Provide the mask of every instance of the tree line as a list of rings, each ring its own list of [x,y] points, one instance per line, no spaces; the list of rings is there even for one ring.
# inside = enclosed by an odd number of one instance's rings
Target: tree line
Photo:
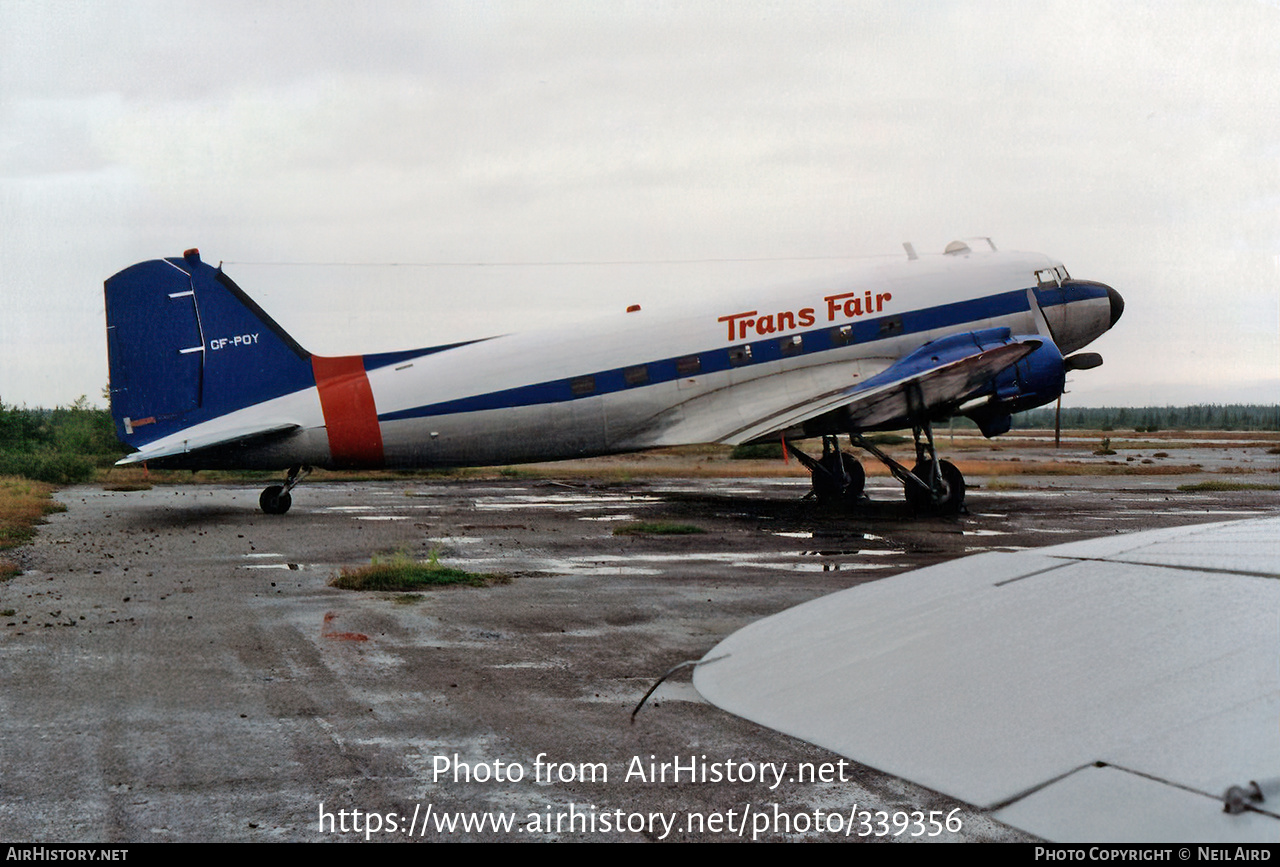
[[[1061,411],[1061,425],[1062,429],[1111,430],[1133,430],[1139,432],[1168,430],[1280,431],[1280,405],[1228,404],[1198,404],[1185,406],[1145,407],[1064,407]],[[1014,416],[1014,429],[1053,429],[1055,408],[1049,405]]]
[[[97,468],[109,466],[131,450],[117,440],[114,425],[108,410],[91,408],[86,397],[82,397],[70,406],[51,409],[18,408],[0,403],[0,475],[21,476],[39,481],[66,483],[86,481],[93,478]]]

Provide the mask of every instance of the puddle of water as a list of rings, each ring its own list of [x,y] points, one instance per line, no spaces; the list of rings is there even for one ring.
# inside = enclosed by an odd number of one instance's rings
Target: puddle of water
[[[280,553],[270,552],[260,553],[256,552],[254,553],[248,553],[241,555],[246,558],[278,558],[282,556]]]
[[[609,521],[632,521],[637,519],[634,515],[625,513],[614,514],[599,516],[581,516],[577,520],[586,521],[606,522]]]
[[[789,556],[812,557],[870,556],[875,557],[904,555],[904,551],[900,549],[826,549],[822,550],[811,550],[795,552]]]
[[[293,571],[299,571],[304,568],[299,564],[293,563],[273,563],[271,564],[246,564],[241,568],[262,570],[269,569],[273,569]]]
[[[562,663],[546,661],[528,661],[522,662],[500,664],[490,666],[491,668],[500,669],[552,669],[564,667]]]
[[[372,521],[395,521],[410,520],[407,516],[362,516],[357,516],[357,520]]]
[[[333,506],[325,507],[322,511],[339,512],[348,512],[371,511],[375,509],[375,506],[361,505],[354,506]]]
[[[1015,498],[1044,497],[1064,497],[1072,495],[1073,491],[1042,488],[1033,490],[1003,490],[990,492],[988,493],[997,494],[1002,497]]]
[[[1227,515],[1248,516],[1269,514],[1263,510],[1239,510],[1217,509],[1171,509],[1169,510],[1153,510],[1155,514],[1172,515]]]
[[[867,571],[892,568],[892,564],[880,563],[821,562],[779,563],[759,562],[751,565],[758,567],[783,571],[806,572]]]
[[[615,561],[630,558],[586,557],[558,559],[535,558],[516,560],[518,569],[576,576],[585,576],[662,575],[662,569],[626,565]],[[454,561],[443,557],[441,562],[447,565],[473,570],[510,571],[513,567],[513,560],[509,558],[480,558]]]
[[[975,530],[963,530],[961,535],[972,536],[988,536],[1009,535],[1008,531],[1004,531],[983,529],[977,529]]]
[[[447,544],[473,544],[485,541],[483,537],[457,536],[440,537],[428,538],[427,541],[432,543]]]
[[[771,535],[788,538],[805,539],[809,539],[813,538],[813,533],[809,531],[785,532],[787,531],[773,531]]]
[[[569,511],[576,510],[589,510],[628,507],[637,503],[658,502],[660,498],[651,496],[566,494],[554,494],[538,496],[504,496],[500,498],[478,497],[474,499],[474,507],[479,510],[558,509]]]

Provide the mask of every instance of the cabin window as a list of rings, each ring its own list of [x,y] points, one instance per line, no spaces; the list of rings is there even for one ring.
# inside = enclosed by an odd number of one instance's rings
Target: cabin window
[[[728,352],[730,365],[735,367],[745,365],[750,363],[752,359],[751,346],[747,344],[737,347],[731,348]]]
[[[881,320],[879,326],[879,337],[886,337],[898,335],[903,333],[903,323],[900,316],[893,316]]]
[[[852,326],[846,324],[845,326],[835,327],[830,330],[830,340],[833,346],[842,346],[847,345],[853,342]]]
[[[624,380],[627,386],[637,386],[649,383],[649,375],[647,365],[639,365],[624,369]]]
[[[676,361],[676,372],[678,376],[685,377],[695,375],[699,373],[701,369],[700,357],[696,355],[679,358]]]
[[[787,357],[798,355],[802,353],[803,349],[803,339],[801,335],[795,335],[791,337],[778,339],[779,344],[782,356]]]
[[[571,393],[576,396],[588,395],[595,392],[595,383],[594,376],[588,375],[572,379],[570,382]]]

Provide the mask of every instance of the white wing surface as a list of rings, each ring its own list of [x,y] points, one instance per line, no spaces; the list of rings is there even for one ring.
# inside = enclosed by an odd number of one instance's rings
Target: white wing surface
[[[727,658],[698,667],[693,681],[702,695],[726,710],[984,808],[1000,820],[1054,841],[1124,841],[1275,842],[1280,830],[1280,517],[1121,535],[1020,553],[988,553],[854,587],[761,620],[735,633],[706,655]],[[1257,781],[1265,800],[1240,813],[1224,812],[1224,792]]]

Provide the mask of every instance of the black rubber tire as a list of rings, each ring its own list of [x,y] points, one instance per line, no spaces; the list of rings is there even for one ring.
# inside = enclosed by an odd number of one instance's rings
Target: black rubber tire
[[[844,472],[850,479],[849,484],[842,489],[831,477],[824,473],[814,472],[811,476],[813,490],[818,501],[823,503],[840,501],[851,502],[861,498],[865,485],[865,470],[859,461],[849,453],[839,452],[840,459],[843,463]],[[834,462],[834,455],[828,455],[820,461],[824,466],[831,468],[832,473],[838,475]]]
[[[916,511],[929,511],[941,514],[955,514],[963,507],[965,493],[965,484],[963,476],[955,466],[948,461],[942,460],[939,464],[942,479],[945,490],[940,501],[935,502],[930,493],[922,490],[913,484],[904,485],[904,491],[907,502]],[[917,477],[926,482],[930,479],[932,472],[932,461],[926,460],[916,464],[912,471]]]
[[[266,488],[260,496],[259,504],[263,512],[267,514],[285,514],[291,506],[291,495],[284,491],[283,485],[273,485]]]

